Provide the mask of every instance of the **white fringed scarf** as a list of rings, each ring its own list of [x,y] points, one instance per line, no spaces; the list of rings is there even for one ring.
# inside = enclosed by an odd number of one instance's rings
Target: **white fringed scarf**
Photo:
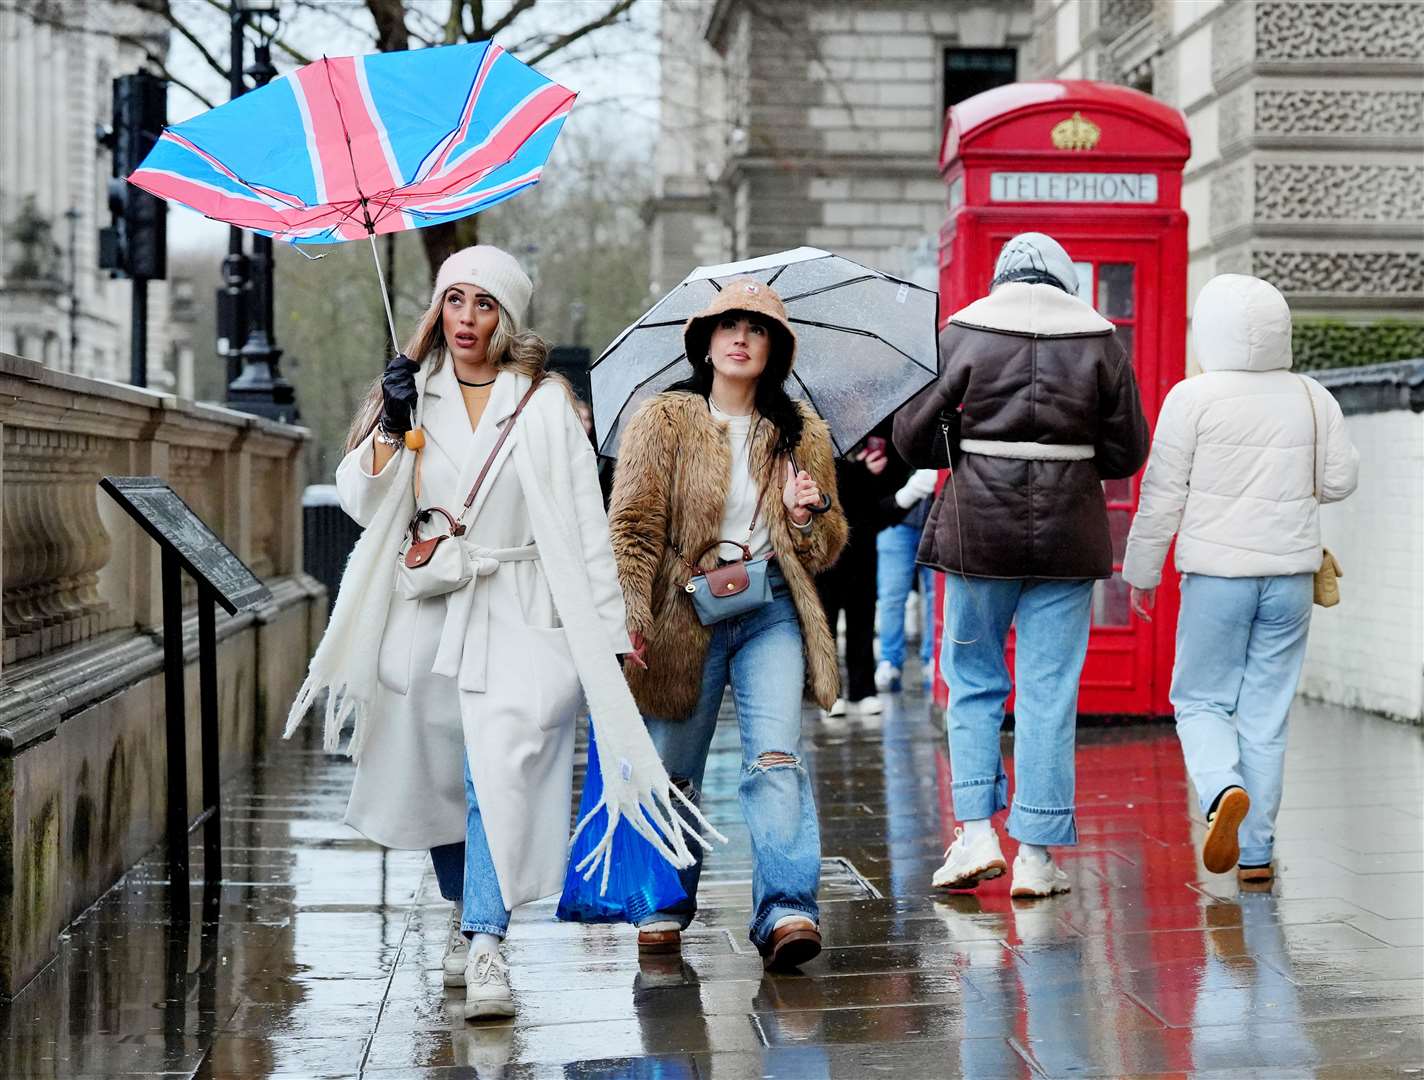
[[[576,867],[588,881],[600,869],[604,888],[609,878],[613,834],[623,818],[671,864],[680,869],[693,863],[688,837],[707,848],[712,840],[727,842],[670,779],[650,739],[596,609],[576,529],[560,509],[575,506],[572,472],[567,465],[576,458],[561,411],[565,403],[548,401],[563,390],[552,387],[535,394],[517,421],[522,429],[511,450],[550,589],[590,711],[604,774],[602,800],[577,825],[571,845],[601,809],[608,811],[602,839]],[[343,727],[349,719],[355,726],[346,752],[358,761],[376,714],[378,656],[395,581],[398,549],[415,508],[412,484],[415,454],[401,454],[392,488],[349,556],[327,630],[312,659],[309,672],[289,712],[284,738],[291,738],[322,689],[328,690],[322,746],[329,752],[337,752]],[[530,381],[520,375],[518,392],[521,398]]]

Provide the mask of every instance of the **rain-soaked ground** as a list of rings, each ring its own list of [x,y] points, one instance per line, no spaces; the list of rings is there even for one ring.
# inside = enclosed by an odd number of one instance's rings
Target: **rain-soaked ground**
[[[1080,847],[1059,853],[1074,885],[1070,896],[1029,903],[1009,901],[1007,878],[983,886],[978,896],[935,896],[928,885],[951,831],[944,740],[923,699],[907,695],[881,719],[806,723],[824,842],[823,928],[828,949],[801,974],[767,976],[745,937],[750,871],[745,830],[738,824],[736,727],[723,724],[707,779],[708,811],[733,842],[715,854],[704,879],[704,908],[679,957],[639,961],[630,928],[559,925],[550,902],[518,911],[508,951],[520,1014],[514,1022],[475,1026],[460,1019],[458,992],[442,989],[439,967],[448,916],[423,853],[381,851],[340,825],[352,767],[311,747],[287,745],[224,793],[226,867],[217,922],[204,923],[196,885],[189,931],[170,930],[160,849],[72,926],[54,963],[0,1014],[0,1074],[7,1078],[143,1075],[218,1077],[969,1077],[1176,1074],[1288,1077],[1409,1075],[1424,1072],[1424,742],[1419,731],[1343,710],[1304,705],[1295,711],[1279,843],[1281,877],[1271,894],[1239,894],[1234,877],[1207,875],[1194,855],[1201,832],[1170,726],[1085,730],[1079,753]]]

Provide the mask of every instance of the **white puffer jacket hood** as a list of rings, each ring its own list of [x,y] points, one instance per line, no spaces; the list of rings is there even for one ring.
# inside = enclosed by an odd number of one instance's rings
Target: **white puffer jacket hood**
[[[1201,291],[1193,308],[1192,329],[1198,359],[1203,371],[1257,371],[1288,370],[1292,367],[1290,310],[1284,296],[1265,280],[1246,275],[1224,274],[1211,279]]]
[[[1318,504],[1346,498],[1357,486],[1358,454],[1349,439],[1338,403],[1318,382],[1292,372],[1290,309],[1281,293],[1264,280],[1244,275],[1220,275],[1206,283],[1193,309],[1192,331],[1203,374],[1175,385],[1162,405],[1123,564],[1123,578],[1138,588],[1156,587],[1167,550],[1175,534],[1177,570],[1226,577],[1270,576],[1314,572],[1322,562]]]

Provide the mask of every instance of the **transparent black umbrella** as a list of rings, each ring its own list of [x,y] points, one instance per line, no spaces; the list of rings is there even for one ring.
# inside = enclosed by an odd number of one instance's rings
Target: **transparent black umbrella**
[[[616,458],[621,431],[644,400],[693,374],[684,349],[682,329],[687,319],[702,310],[727,280],[748,276],[771,285],[782,298],[798,340],[797,357],[787,388],[792,397],[807,399],[829,426],[837,455],[843,455],[938,375],[938,294],[817,248],[804,247],[745,261],[697,268],[635,323],[620,334],[589,369],[595,433],[600,455]]]

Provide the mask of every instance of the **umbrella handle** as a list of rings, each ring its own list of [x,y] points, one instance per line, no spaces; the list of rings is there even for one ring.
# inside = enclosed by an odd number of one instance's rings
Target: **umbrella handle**
[[[827,494],[823,492],[821,498],[821,502],[815,506],[807,507],[813,515],[817,515],[827,513],[832,507],[833,503],[831,497]],[[791,452],[789,456],[793,470],[798,474],[802,471],[794,452]]]

